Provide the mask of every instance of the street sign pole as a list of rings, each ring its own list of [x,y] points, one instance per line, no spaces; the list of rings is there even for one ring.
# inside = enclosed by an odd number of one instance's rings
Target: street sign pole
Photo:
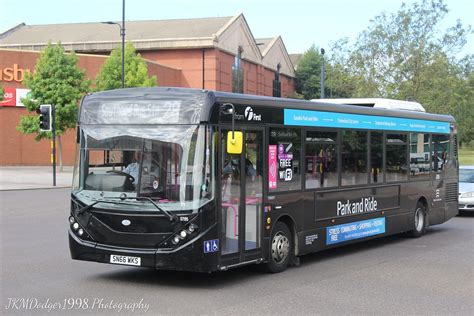
[[[321,92],[320,94],[320,98],[323,99],[325,98],[325,64],[324,57],[325,51],[322,47],[321,50],[321,65],[320,84],[320,88]]]
[[[53,186],[56,186],[56,136],[55,111],[55,107],[53,104],[51,109],[52,113],[52,154],[53,174]]]

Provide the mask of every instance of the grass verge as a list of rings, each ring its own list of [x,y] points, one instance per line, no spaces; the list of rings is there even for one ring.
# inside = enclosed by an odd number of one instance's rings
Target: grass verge
[[[459,159],[460,165],[474,165],[474,149],[460,149],[459,152]]]

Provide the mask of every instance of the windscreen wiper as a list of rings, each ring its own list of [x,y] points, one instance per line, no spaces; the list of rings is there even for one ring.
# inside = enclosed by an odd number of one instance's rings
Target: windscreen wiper
[[[163,208],[158,205],[154,200],[149,197],[117,197],[122,200],[129,199],[134,199],[139,201],[141,200],[148,201],[153,205],[154,205],[156,209],[157,209],[162,213],[166,215],[170,220],[170,221],[174,221],[178,219],[179,218],[175,215],[167,211]]]
[[[166,215],[170,220],[170,221],[174,221],[177,220],[177,216],[173,214],[170,213],[164,209],[158,206],[151,198],[147,197],[125,197],[121,196],[123,197],[102,197],[102,199],[94,199],[93,203],[82,208],[77,212],[78,216],[85,212],[91,210],[96,204],[100,203],[104,203],[124,205],[137,205],[135,204],[125,202],[117,201],[116,200],[118,199],[123,200],[130,199],[141,200],[145,200],[151,202],[157,210]],[[105,199],[110,199],[108,200]]]
[[[105,202],[107,201],[95,200],[95,202],[89,205],[87,205],[81,208],[77,211],[77,215],[80,215],[85,212],[90,210],[91,209],[97,204],[101,202]]]
[[[130,203],[122,203],[118,201],[109,200],[97,199],[93,199],[94,202],[92,204],[88,205],[85,206],[78,210],[77,214],[80,215],[85,212],[90,212],[90,211],[96,204],[101,203],[117,204],[121,204],[130,205]],[[107,198],[106,196],[105,198]]]

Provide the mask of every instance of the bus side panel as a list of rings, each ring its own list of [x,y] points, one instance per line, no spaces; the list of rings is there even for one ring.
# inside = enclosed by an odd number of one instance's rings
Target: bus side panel
[[[368,216],[364,215],[353,216],[333,224],[324,224],[327,226],[301,232],[298,235],[300,247],[300,255],[343,246],[396,234],[400,233],[406,230],[411,221],[411,217],[409,213],[387,214],[373,213]],[[366,237],[356,238],[344,241],[336,242],[330,242],[328,239],[328,231],[339,225],[355,223],[362,221],[370,220],[376,218],[378,219],[383,218],[385,225],[384,227],[385,233],[376,234]]]
[[[443,223],[445,220],[445,211],[444,207],[431,207],[433,208],[429,209],[429,225],[431,226]]]
[[[434,198],[436,193],[436,189],[430,180],[424,181],[410,181],[402,185],[401,196],[401,208],[408,212],[413,216],[416,209],[417,204],[420,199],[425,198],[427,202],[428,210],[428,224],[433,225],[438,224],[444,221],[444,209],[433,203]],[[407,230],[411,230],[413,225],[413,221],[407,228]]]
[[[303,230],[310,230],[315,228],[316,217],[315,206],[315,196],[316,196],[314,191],[308,191],[304,192],[301,193],[304,197],[304,207],[305,211],[303,215],[304,217],[303,226],[300,228]]]
[[[451,202],[446,204],[445,217],[445,219],[446,221],[453,217],[457,216],[459,212],[458,207],[458,203],[456,202]]]
[[[451,133],[448,159],[446,163],[442,165],[441,170],[431,173],[432,181],[434,186],[432,190],[432,208],[434,211],[433,215],[437,214],[432,219],[432,215],[430,212],[430,225],[434,225],[443,223],[458,214],[458,170],[457,149],[456,138]]]
[[[458,184],[457,179],[443,179],[445,180],[435,181],[434,182],[436,186],[432,188],[431,192],[431,196],[429,206],[429,225],[435,225],[440,224],[445,222],[454,216],[456,216],[458,212],[457,208],[458,196]]]
[[[321,191],[315,193],[315,221],[322,221],[333,218],[339,220],[342,218],[356,214],[363,214],[381,211],[396,213],[400,211],[400,185],[396,184],[394,185],[365,188],[358,188],[327,192]]]
[[[399,184],[367,188],[362,188],[346,189],[342,191],[310,191],[304,193],[305,199],[305,207],[307,211],[305,214],[304,230],[298,233],[299,254],[303,254],[317,251],[339,245],[339,243],[332,245],[328,245],[326,240],[327,232],[327,228],[334,226],[378,218],[391,218],[385,222],[385,233],[375,237],[398,233],[408,230],[409,226],[409,215],[406,210],[400,208],[400,195],[401,189]],[[372,238],[362,238],[340,244],[346,244]],[[361,207],[357,210],[353,211],[354,207]],[[313,210],[312,215],[310,210]]]
[[[278,220],[285,216],[287,216],[293,221],[294,227],[290,227],[290,231],[294,229],[297,232],[304,230],[304,225],[307,214],[312,212],[307,212],[309,206],[305,202],[305,196],[300,192],[296,192],[292,193],[273,195],[270,194],[267,204],[271,206],[271,210],[268,214],[267,212],[264,220],[265,222],[265,229],[264,238],[271,238],[271,228],[276,222]],[[268,225],[268,219],[270,219],[270,225]]]

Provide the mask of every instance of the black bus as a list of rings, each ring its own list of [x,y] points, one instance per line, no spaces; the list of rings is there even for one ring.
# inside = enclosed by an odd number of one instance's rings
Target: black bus
[[[69,243],[72,259],[173,270],[212,272],[249,264],[265,264],[269,272],[280,272],[289,265],[298,264],[300,255],[402,232],[415,237],[423,235],[428,227],[445,222],[457,214],[458,170],[456,128],[453,117],[412,111],[393,110],[190,89],[161,87],[125,89],[95,93],[84,97],[81,103],[77,131],[77,161],[74,173],[69,222]]]

